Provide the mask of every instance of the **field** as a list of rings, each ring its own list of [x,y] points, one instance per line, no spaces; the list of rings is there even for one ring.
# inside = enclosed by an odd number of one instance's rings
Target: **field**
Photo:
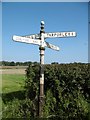
[[[26,67],[14,67],[16,66],[12,67],[8,66],[9,67],[2,67],[2,69],[0,69],[0,75],[1,79],[0,80],[2,79],[2,84],[0,84],[0,88],[2,88],[2,104],[1,103],[1,99],[0,102],[0,109],[2,105],[3,110],[4,111],[5,111],[6,107],[7,107],[8,103],[12,101],[12,103],[14,99],[19,99],[19,97],[22,92],[23,91],[24,91],[25,72]],[[3,112],[3,113],[2,116],[4,117],[3,115],[5,114],[4,112]]]
[[[2,91],[3,93],[7,93],[22,90],[20,89],[24,89],[23,88],[24,83],[23,85],[25,78],[25,71],[26,67],[19,67],[13,66],[15,67],[8,66],[4,67],[6,66],[2,67],[2,69],[0,69],[0,74],[2,74],[1,78],[2,76],[2,84],[1,88],[2,86]]]
[[[25,69],[26,71],[27,66],[3,66],[1,67],[0,68],[0,74],[25,74]]]
[[[8,93],[16,91],[19,91],[23,89],[24,82],[25,78],[25,75],[21,74],[3,74],[2,77],[2,92],[4,93]]]

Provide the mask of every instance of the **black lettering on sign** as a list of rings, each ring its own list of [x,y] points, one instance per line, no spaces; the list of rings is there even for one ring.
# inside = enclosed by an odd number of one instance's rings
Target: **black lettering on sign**
[[[51,35],[52,34],[48,34],[49,38]]]
[[[65,36],[67,36],[67,33],[65,33]]]
[[[54,33],[54,36],[56,36],[56,33]]]
[[[63,32],[62,34],[64,36],[65,36]]]
[[[53,36],[54,36],[53,32],[52,35]]]
[[[68,32],[68,36],[70,36],[70,32]]]
[[[73,37],[73,33],[72,31],[72,35]]]
[[[33,36],[31,36],[31,39],[33,39]]]
[[[57,33],[56,35],[58,38],[59,34],[59,33]]]
[[[49,35],[52,36],[52,33]]]
[[[61,36],[62,36],[61,32],[60,35]]]

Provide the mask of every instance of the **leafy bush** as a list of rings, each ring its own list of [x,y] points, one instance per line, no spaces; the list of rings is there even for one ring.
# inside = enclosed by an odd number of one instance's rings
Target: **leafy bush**
[[[44,106],[43,113],[44,118],[51,119],[70,120],[85,120],[85,119],[89,120],[88,116],[90,116],[89,114],[90,112],[89,108],[90,104],[90,98],[89,100],[90,94],[90,89],[89,85],[90,81],[90,76],[89,71],[88,64],[75,63],[73,64],[59,64],[45,65],[45,72],[44,70],[45,76],[45,83],[44,87],[45,97],[45,102]],[[39,75],[40,71],[39,70],[40,66],[38,64],[32,65],[30,64],[26,70],[26,74],[25,89],[26,90],[25,95],[25,99],[19,102],[15,101],[16,102],[10,105],[9,103],[7,110],[10,106],[12,111],[10,117],[15,118],[13,117],[20,118],[25,118],[25,119],[29,118],[31,119],[38,118],[38,108],[39,84]],[[14,105],[13,107],[11,106]]]
[[[68,119],[66,120],[73,119],[77,119],[82,120],[86,118],[88,113],[88,108],[89,92],[89,87],[88,83],[90,79],[90,75],[88,73],[88,64],[80,64],[74,63],[76,64],[64,64],[60,65],[56,64],[52,65],[45,65],[45,98],[44,113],[44,117],[47,118],[54,117],[52,116],[62,119]],[[32,66],[32,65],[27,68],[26,73],[27,78],[26,81],[26,96],[28,99],[29,97],[32,102],[34,106],[35,110],[35,115],[34,117],[38,116],[38,112],[37,114],[38,108],[38,104],[39,86],[39,65]]]

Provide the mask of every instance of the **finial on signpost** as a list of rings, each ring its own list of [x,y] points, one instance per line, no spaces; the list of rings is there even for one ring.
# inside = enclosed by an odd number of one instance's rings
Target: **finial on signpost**
[[[41,21],[41,25],[44,25],[46,23],[43,21]]]
[[[45,33],[44,28],[45,22],[43,21],[41,21],[41,27],[40,34],[43,33]]]

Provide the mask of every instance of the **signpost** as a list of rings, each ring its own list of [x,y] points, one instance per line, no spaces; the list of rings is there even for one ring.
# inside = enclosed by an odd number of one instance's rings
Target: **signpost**
[[[29,35],[25,36],[18,36],[14,35],[13,38],[14,41],[28,43],[32,44],[39,45],[40,55],[40,85],[39,89],[40,87],[39,102],[39,117],[41,118],[43,117],[43,113],[44,99],[44,57],[45,47],[46,47],[59,51],[59,47],[51,44],[45,41],[46,38],[54,38],[59,37],[57,38],[68,37],[74,37],[76,36],[76,32],[59,32],[49,33],[45,33],[44,28],[44,21],[41,21],[41,27],[40,34]]]

